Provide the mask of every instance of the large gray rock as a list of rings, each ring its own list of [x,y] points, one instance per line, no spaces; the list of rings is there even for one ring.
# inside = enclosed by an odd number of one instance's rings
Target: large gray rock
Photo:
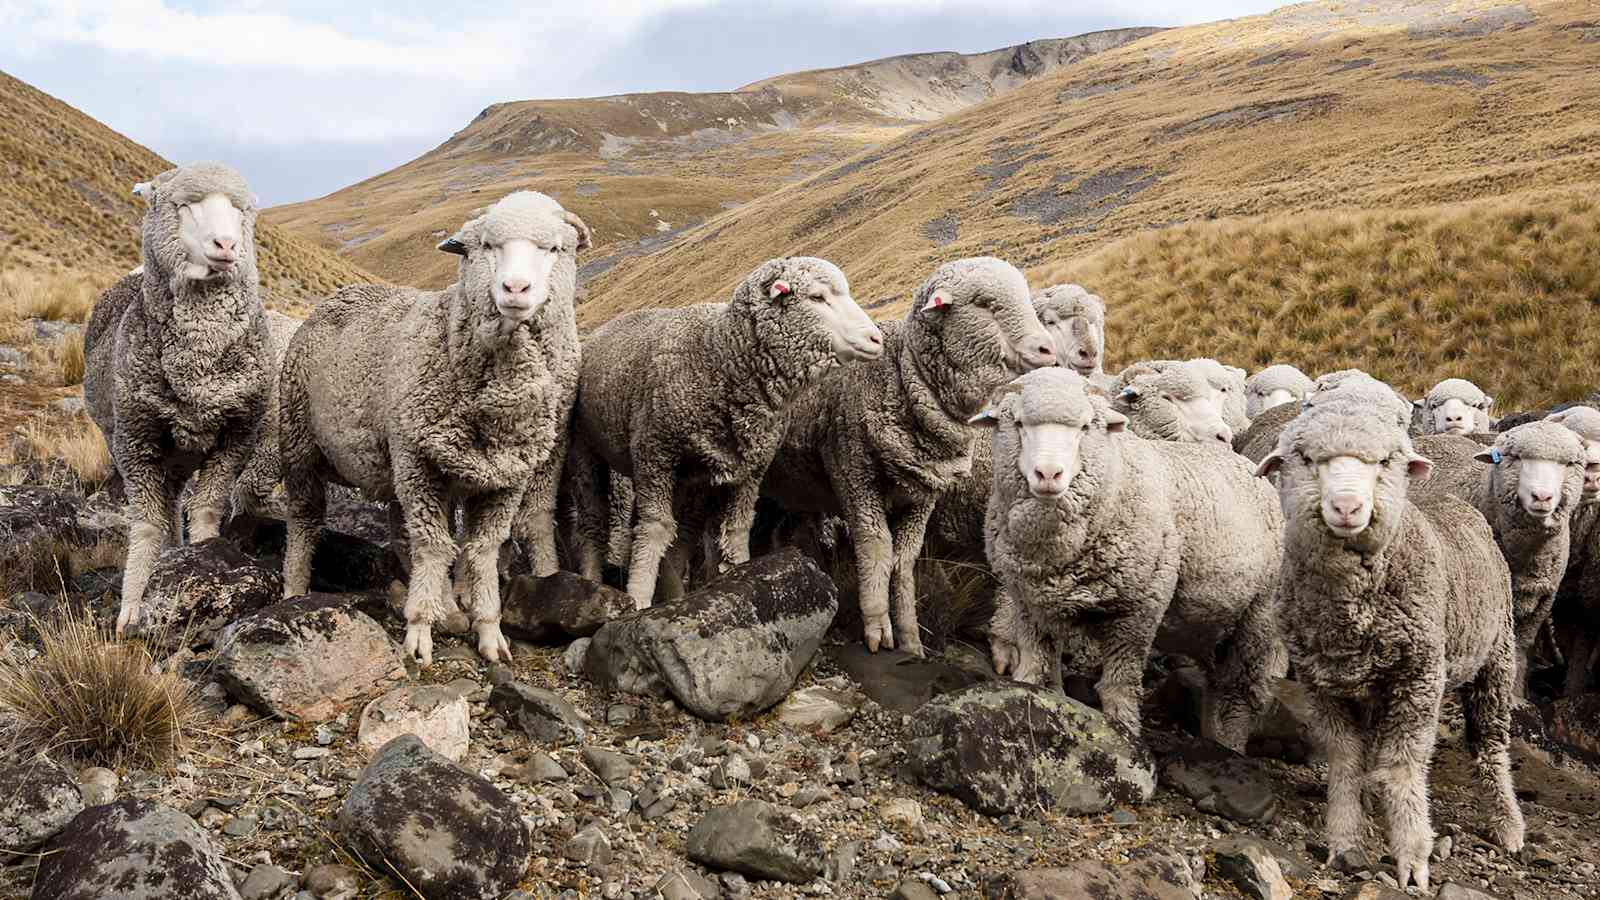
[[[240,900],[219,852],[202,828],[183,812],[149,801],[131,799],[86,809],[47,845],[39,864],[31,900],[97,900],[114,897],[123,900]]]
[[[1066,814],[1096,814],[1118,804],[1136,804],[1149,799],[1155,787],[1153,761],[1143,746],[1097,711],[1047,689],[1017,684],[976,686],[935,698],[915,713],[904,744],[913,774],[930,788],[956,796],[972,808],[990,815],[1021,813],[1040,807]]]
[[[96,524],[88,514],[84,500],[69,492],[38,486],[0,486],[0,583],[28,587],[54,595],[69,587],[61,581],[96,565],[103,565],[106,555],[121,557],[125,547],[125,529]]]
[[[1129,863],[1117,865],[1098,860],[1085,859],[1060,868],[1034,869],[1003,875],[985,882],[983,896],[1000,900],[1198,900],[1200,891],[1185,861],[1177,855],[1153,846],[1145,846],[1129,851]]]
[[[530,863],[531,840],[515,803],[485,780],[462,769],[427,748],[417,737],[405,734],[382,748],[352,787],[338,817],[339,828],[367,860],[387,860],[406,881],[431,900],[499,897],[514,888]]]
[[[221,538],[166,549],[159,557],[144,595],[139,632],[172,650],[181,645],[200,649],[212,645],[226,626],[279,601],[283,595],[281,568],[264,566]]]
[[[692,829],[686,842],[686,853],[691,860],[712,868],[738,872],[751,877],[806,884],[822,872],[822,845],[819,836],[803,828],[785,815],[780,809],[760,800],[746,799],[731,805],[712,808]]]
[[[232,695],[270,715],[313,722],[331,719],[363,699],[388,688],[406,677],[401,650],[375,621],[350,606],[348,598],[335,595],[313,594],[273,605],[229,627],[218,641],[224,648],[217,658],[217,675]]]
[[[489,706],[533,741],[544,743],[570,743],[584,738],[586,729],[575,707],[554,691],[533,687],[512,681],[496,685],[489,696]]]
[[[540,644],[563,644],[574,638],[590,637],[609,621],[633,613],[636,607],[625,592],[588,580],[570,572],[559,572],[548,577],[515,576],[504,593],[502,609],[502,627],[509,635]]]
[[[839,607],[834,585],[811,560],[794,550],[783,550],[739,566],[720,579],[674,603],[652,607],[609,622],[595,633],[585,659],[585,670],[601,688],[671,698],[693,714],[712,721],[751,717],[782,701],[813,656]]]
[[[23,853],[33,852],[61,831],[84,807],[80,789],[67,773],[53,764],[41,761],[0,768],[0,863],[15,860],[7,850]]]

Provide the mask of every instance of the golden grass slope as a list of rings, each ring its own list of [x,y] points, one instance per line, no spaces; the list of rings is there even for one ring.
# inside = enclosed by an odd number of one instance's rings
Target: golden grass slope
[[[435,150],[403,166],[322,198],[269,210],[266,218],[395,281],[432,288],[449,283],[456,271],[454,258],[437,253],[433,246],[481,207],[514,190],[540,189],[580,215],[592,229],[599,245],[582,264],[589,276],[635,254],[653,252],[685,228],[813,174],[926,121],[982,101],[1115,46],[1144,37],[1152,29],[1124,29],[1030,43],[982,54],[930,53],[880,60],[844,68],[793,73],[720,94],[668,92],[581,99],[520,101],[493,105]]]
[[[0,178],[6,183],[0,193],[0,271],[17,270],[58,274],[80,274],[95,282],[127,271],[140,263],[139,226],[144,210],[143,202],[131,194],[131,186],[172,167],[171,163],[70,106],[6,74],[0,72]],[[256,236],[262,287],[275,307],[304,313],[312,302],[349,283],[375,280],[373,276],[335,255],[300,241],[273,224],[259,223]]]
[[[1141,231],[1187,222],[1315,211],[1410,208],[1555,188],[1591,190],[1600,182],[1600,15],[1590,1],[1423,0],[1404,4],[1349,0],[1296,5],[1265,16],[1165,31],[1099,54],[988,102],[907,133],[843,164],[708,221],[659,253],[624,261],[592,282],[581,316],[589,328],[638,305],[678,305],[722,297],[751,266],[771,256],[802,253],[829,257],[843,266],[859,299],[876,302],[875,315],[899,316],[916,284],[939,262],[964,255],[997,254],[1037,272]],[[1159,356],[1212,350],[1173,342]],[[1171,321],[1158,314],[1147,324],[1157,341]],[[1362,294],[1361,309],[1389,298]],[[1136,299],[1106,292],[1115,304]]]

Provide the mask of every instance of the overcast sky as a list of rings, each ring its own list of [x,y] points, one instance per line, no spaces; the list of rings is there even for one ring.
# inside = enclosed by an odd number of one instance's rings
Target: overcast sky
[[[1111,27],[1184,24],[1258,13],[1284,4],[1279,0],[1076,0],[831,0],[750,4],[717,0],[580,0],[561,4],[494,1],[474,3],[394,0],[368,8],[319,0],[237,0],[222,5],[176,0],[0,0],[0,69],[66,101],[172,160],[221,159],[242,169],[267,206],[316,197],[398,165],[437,145],[491,103],[519,99],[590,96],[653,90],[726,91],[774,74],[928,50],[982,51],[1038,38],[1067,36]]]

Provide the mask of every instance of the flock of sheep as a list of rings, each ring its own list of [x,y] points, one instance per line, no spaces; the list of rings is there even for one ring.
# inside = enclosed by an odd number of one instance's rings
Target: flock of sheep
[[[215,537],[227,508],[263,509],[281,480],[288,531],[285,596],[304,593],[329,483],[350,485],[387,504],[409,573],[406,652],[431,661],[431,628],[456,602],[467,608],[485,659],[510,658],[500,626],[498,554],[512,536],[527,546],[534,575],[553,574],[562,560],[594,580],[608,557],[627,566],[627,589],[639,608],[679,592],[696,548],[713,572],[747,561],[758,500],[792,513],[841,517],[854,550],[866,645],[921,652],[914,564],[925,545],[984,553],[1001,583],[991,636],[995,669],[1029,683],[1058,681],[1063,660],[1094,673],[1105,714],[1137,734],[1142,674],[1151,649],[1194,657],[1207,673],[1203,730],[1239,750],[1289,667],[1309,690],[1330,763],[1327,835],[1332,859],[1358,848],[1365,782],[1382,794],[1400,884],[1427,886],[1431,838],[1426,781],[1444,691],[1464,687],[1467,730],[1497,841],[1514,852],[1524,839],[1508,763],[1509,717],[1526,683],[1527,658],[1558,603],[1592,611],[1600,540],[1600,411],[1579,406],[1490,435],[1489,398],[1467,381],[1448,379],[1415,404],[1357,370],[1311,378],[1283,364],[1255,374],[1207,360],[1146,362],[1104,373],[1104,304],[1075,284],[1032,292],[1019,270],[994,257],[949,261],[926,278],[903,321],[875,325],[851,297],[844,273],[824,260],[791,256],[757,265],[724,303],[627,313],[580,340],[575,320],[576,254],[591,242],[584,223],[545,194],[507,195],[438,246],[462,257],[456,282],[440,292],[376,285],[345,287],[301,323],[263,311],[254,261],[255,200],[237,172],[215,163],[170,170],[144,186],[143,265],[101,296],[86,334],[86,401],[112,448],[132,519],[118,631],[138,623],[142,593],[166,536],[182,534],[176,506],[185,484],[188,539]],[[1570,691],[1585,689],[1594,636],[1580,626],[1566,648]],[[574,512],[570,541],[557,543],[558,498]]]

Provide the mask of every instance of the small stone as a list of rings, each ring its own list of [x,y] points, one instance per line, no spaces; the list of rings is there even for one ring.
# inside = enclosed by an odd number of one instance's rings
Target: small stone
[[[607,796],[611,813],[615,816],[622,816],[631,811],[634,805],[634,797],[629,791],[619,788],[607,788]]]
[[[1432,853],[1434,859],[1440,861],[1448,861],[1452,855],[1454,844],[1453,838],[1448,835],[1443,835],[1436,839]]]
[[[79,772],[79,787],[84,805],[88,807],[96,806],[111,802],[115,797],[119,779],[115,772],[101,767],[88,767]]]
[[[294,874],[276,865],[263,864],[255,867],[250,871],[239,889],[241,900],[275,900],[285,893],[294,890],[298,884],[298,879]]]
[[[635,763],[628,757],[618,752],[596,747],[585,747],[582,751],[583,761],[605,785],[615,787],[627,784],[635,768]]]
[[[569,774],[556,760],[546,753],[535,751],[517,772],[517,778],[524,783],[531,784],[564,781],[569,778]]]
[[[1215,855],[1219,875],[1234,884],[1245,896],[1254,900],[1292,900],[1293,891],[1284,876],[1276,858],[1257,844],[1230,841],[1217,845]]]
[[[804,884],[817,877],[822,869],[820,837],[798,825],[774,806],[758,800],[743,800],[731,805],[713,808],[691,830],[686,843],[686,852],[690,859],[710,867],[737,871],[751,877]]]
[[[617,727],[629,724],[637,718],[639,711],[637,706],[629,704],[616,704],[607,708],[606,717],[607,724],[612,727]]]
[[[569,644],[563,653],[563,663],[569,673],[575,675],[580,674],[584,671],[586,658],[592,639],[587,636],[576,640]]]
[[[325,747],[302,747],[296,749],[292,754],[294,759],[300,761],[306,761],[324,758],[329,755],[331,751]]]
[[[828,790],[812,786],[800,789],[791,800],[791,804],[798,809],[802,809],[827,799],[829,795]]]
[[[865,809],[867,805],[867,801],[863,798],[859,797],[850,797],[846,802],[847,808],[853,812],[858,812]]]
[[[224,833],[233,837],[248,837],[254,834],[258,830],[259,821],[255,815],[244,815],[230,818],[222,829]]]
[[[824,876],[827,881],[837,884],[849,881],[853,875],[862,846],[861,841],[850,841],[839,845],[828,855],[824,862]]]
[[[325,864],[314,867],[305,873],[304,884],[306,888],[324,900],[335,895],[353,895],[360,890],[362,882],[361,876],[353,869],[339,864]]]
[[[725,789],[732,786],[749,785],[753,779],[753,774],[750,766],[741,753],[731,753],[724,758],[722,762],[712,773],[711,781],[713,786],[719,789]]]
[[[1110,815],[1110,821],[1114,824],[1123,826],[1137,824],[1138,820],[1137,815],[1129,811],[1120,809],[1113,811]]]
[[[519,729],[531,740],[542,743],[568,743],[583,739],[587,730],[575,707],[563,697],[553,691],[532,687],[515,681],[495,686],[489,697],[489,707],[502,715]]]
[[[937,900],[938,894],[930,885],[919,879],[911,879],[901,882],[888,896],[889,900]]]
[[[404,734],[414,734],[430,749],[453,762],[461,762],[470,746],[470,708],[467,700],[460,692],[448,686],[428,685],[412,685],[394,689],[371,701],[362,710],[357,732],[357,742],[368,755],[374,754],[393,739]]]
[[[663,875],[654,886],[654,890],[662,900],[705,900],[718,897],[719,893],[717,886],[691,870],[682,869]]]
[[[561,851],[563,858],[594,868],[602,868],[610,864],[613,854],[610,841],[599,827],[591,825],[581,830],[563,845]]]
[[[880,815],[884,823],[891,827],[897,827],[909,830],[923,823],[923,816],[920,804],[915,800],[903,798],[896,798],[885,801],[880,807]]]
[[[848,723],[855,715],[864,700],[861,696],[852,692],[839,691],[817,685],[792,692],[778,707],[777,714],[780,721],[793,728],[809,729],[814,728],[823,733],[830,733]]]

